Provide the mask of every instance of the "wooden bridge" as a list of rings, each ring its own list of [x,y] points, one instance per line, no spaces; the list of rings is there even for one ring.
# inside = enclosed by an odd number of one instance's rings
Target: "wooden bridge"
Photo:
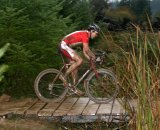
[[[50,121],[59,121],[64,122],[81,123],[99,121],[111,121],[115,122],[120,121],[124,121],[129,120],[128,111],[124,108],[124,104],[117,99],[115,101],[105,104],[97,104],[90,100],[86,97],[79,97],[81,98],[75,97],[69,97],[71,98],[67,98],[61,102],[55,103],[46,103],[41,101],[37,99],[27,99],[5,102],[4,103],[0,105],[0,117],[4,117],[19,116],[25,118],[44,119]],[[136,102],[132,101],[131,104],[135,107]]]

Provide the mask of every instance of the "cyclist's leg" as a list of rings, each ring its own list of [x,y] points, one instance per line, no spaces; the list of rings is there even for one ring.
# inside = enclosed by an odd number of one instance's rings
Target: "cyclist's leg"
[[[77,79],[76,76],[73,75],[77,75],[78,67],[83,63],[83,59],[72,49],[66,45],[66,44],[62,42],[61,45],[62,43],[61,47],[61,51],[64,55],[66,57],[70,60],[71,65],[67,70],[65,74],[65,79],[66,79],[68,75],[72,73],[72,76],[71,74],[73,81],[74,85],[73,83],[74,86]],[[78,95],[82,95],[85,94],[78,89],[73,86],[75,90]]]
[[[74,57],[73,55],[72,60],[75,62],[72,62],[71,66],[68,68],[65,74],[65,78],[66,77],[70,74],[73,73],[73,75],[77,73],[78,69],[78,68],[83,62],[82,58],[75,52],[74,53]]]
[[[68,74],[71,74],[73,82],[73,86],[71,86],[75,93],[80,96],[84,95],[85,93],[80,90],[76,87],[74,85],[76,84],[77,78],[78,69],[79,67],[82,63],[82,61],[80,61],[83,59],[78,60],[80,59],[77,59],[80,57],[77,55],[72,58],[74,61],[75,62],[72,62],[71,66],[68,68],[65,74],[65,79],[68,78],[66,77],[70,75]]]
[[[78,69],[75,69],[71,74],[73,82],[74,87],[75,86],[77,82],[78,78]]]
[[[71,65],[67,70],[65,74],[65,78],[66,77],[70,74],[75,70],[79,68],[78,67],[82,64],[83,61],[81,57],[71,48],[63,41],[61,43],[61,49],[60,49],[64,56],[70,60]]]

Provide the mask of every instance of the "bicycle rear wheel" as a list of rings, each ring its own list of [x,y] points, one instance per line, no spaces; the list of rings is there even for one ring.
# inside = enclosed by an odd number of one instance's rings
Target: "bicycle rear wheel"
[[[48,69],[46,70],[45,70],[39,73],[35,80],[34,84],[34,88],[35,92],[39,99],[40,99],[45,102],[57,102],[62,100],[65,96],[68,91],[68,88],[66,87],[64,87],[64,78],[62,74],[57,70],[55,69]],[[53,84],[53,82],[55,78],[59,73],[61,74],[57,77],[57,78]]]
[[[117,81],[115,75],[110,71],[105,69],[99,69],[97,70],[99,77],[97,80],[95,73],[93,72],[87,77],[85,85],[86,92],[89,98],[93,101],[97,103],[107,103],[113,100],[117,95],[119,91],[119,84],[118,86]]]

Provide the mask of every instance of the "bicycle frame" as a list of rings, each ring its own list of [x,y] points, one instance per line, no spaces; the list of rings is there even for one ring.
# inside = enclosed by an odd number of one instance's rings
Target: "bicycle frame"
[[[91,68],[87,70],[86,71],[81,77],[81,79],[80,77],[78,81],[75,86],[76,88],[80,82],[92,71],[96,74],[96,76],[97,80],[99,76],[98,74],[95,66],[92,60],[90,60]]]
[[[82,79],[83,81],[84,79],[91,71],[95,72],[97,78],[98,78],[98,74],[95,67],[94,63],[91,61],[90,60],[91,68],[86,70],[84,74],[80,77],[78,81],[74,86],[75,87],[76,87],[80,84],[78,83],[81,83]],[[61,72],[62,74],[63,69],[66,68],[66,67],[72,65],[70,64],[64,64],[60,70],[60,71],[53,81],[53,82],[56,81],[57,77],[58,78],[60,74]]]
[[[96,68],[97,63],[102,63],[103,59],[101,56],[98,60],[98,58],[94,61],[90,60],[90,64],[86,65],[88,66],[79,77],[77,83],[76,81],[75,87],[76,87],[80,84],[85,87],[85,91],[89,98],[93,101],[97,103],[107,103],[114,99],[117,96],[119,88],[119,85],[117,85],[117,81],[116,77],[113,73],[106,69],[101,68],[97,69]],[[36,94],[42,101],[49,102],[57,102],[62,100],[66,96],[67,92],[69,96],[76,93],[74,86],[71,86],[74,84],[70,84],[70,80],[67,80],[69,77],[66,78],[64,75],[69,67],[72,67],[72,63],[68,64],[66,63],[68,62],[63,62],[61,68],[57,69],[51,68],[44,70],[38,74],[36,78],[34,83],[34,87]],[[110,84],[111,89],[112,90],[108,89]],[[109,79],[109,84],[107,83],[108,81]],[[105,82],[107,84],[104,86]],[[104,92],[105,89],[105,94]],[[109,92],[107,91],[110,90]],[[96,92],[99,91],[98,93]]]
[[[85,71],[85,73],[80,77],[78,81],[74,86],[75,87],[77,87],[82,80],[92,71],[95,73],[97,80],[99,76],[96,70],[95,64],[93,62],[91,58],[90,63],[91,67]],[[62,66],[58,74],[54,79],[52,83],[54,83],[63,71],[65,67],[66,68],[69,68],[67,67],[71,65],[72,64],[67,64],[65,63],[62,55],[61,55],[63,62],[64,65]]]
[[[76,88],[80,82],[93,70],[91,69],[87,69],[89,70],[85,70],[87,71],[80,77],[78,81],[75,85]]]

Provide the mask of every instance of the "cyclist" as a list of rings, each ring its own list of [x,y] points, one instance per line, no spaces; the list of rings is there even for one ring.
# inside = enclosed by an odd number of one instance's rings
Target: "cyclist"
[[[84,93],[74,86],[76,83],[78,76],[78,74],[77,76],[79,66],[81,66],[83,62],[83,60],[73,48],[78,47],[76,46],[82,45],[84,57],[85,56],[89,61],[90,59],[95,60],[95,56],[93,52],[90,50],[89,45],[89,39],[94,39],[98,34],[100,30],[99,26],[98,25],[94,23],[95,24],[90,24],[87,30],[84,30],[76,31],[64,37],[60,44],[60,51],[69,61],[71,65],[67,70],[65,74],[65,78],[70,74],[71,74],[73,81],[73,85],[72,87],[74,91],[77,95],[83,95]],[[67,81],[66,82],[67,84]],[[65,85],[66,87],[66,84]]]

